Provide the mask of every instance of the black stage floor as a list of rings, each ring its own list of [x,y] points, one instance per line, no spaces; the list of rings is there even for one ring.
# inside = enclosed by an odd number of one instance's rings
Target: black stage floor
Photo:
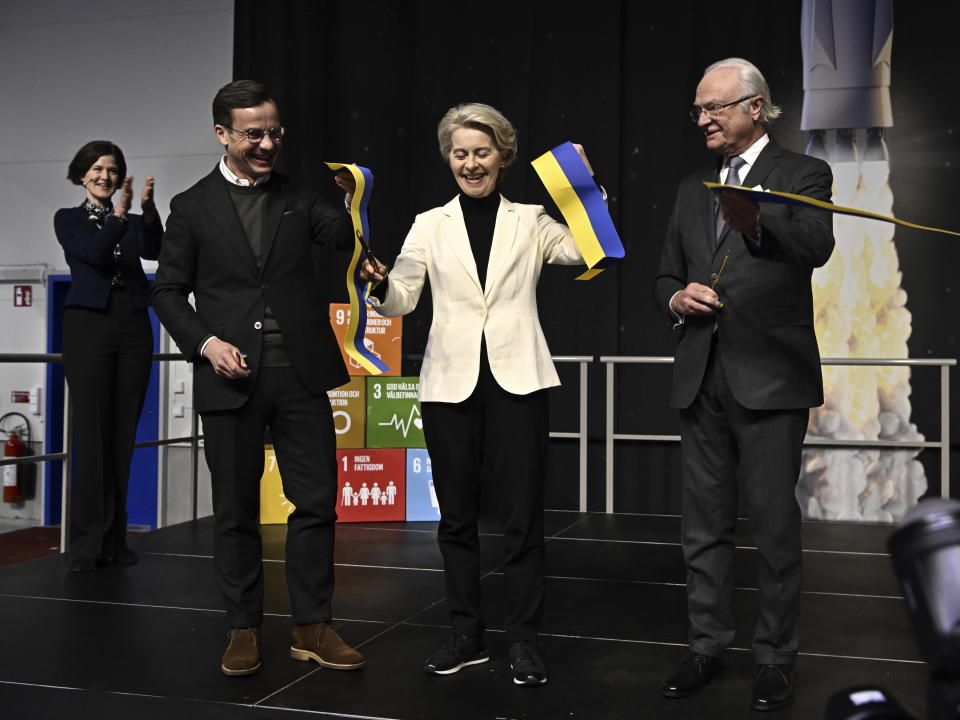
[[[290,623],[283,564],[284,526],[264,527],[266,606],[263,670],[250,678],[226,678],[218,669],[226,631],[211,560],[210,518],[132,537],[131,545],[142,554],[139,566],[104,569],[88,575],[70,574],[63,556],[41,558],[0,569],[0,718],[112,718],[200,720],[211,718],[365,718],[409,720],[615,720],[641,718],[758,718],[748,707],[754,668],[749,648],[756,605],[754,566],[757,560],[745,522],[740,523],[736,560],[738,636],[727,656],[727,676],[690,700],[669,700],[658,696],[659,683],[684,655],[686,632],[684,586],[677,517],[548,511],[548,583],[541,649],[550,674],[548,685],[524,689],[511,684],[502,627],[502,538],[492,524],[483,526],[483,586],[489,611],[491,662],[443,678],[424,675],[422,661],[448,635],[444,588],[434,523],[396,523],[338,526],[336,611],[342,635],[367,655],[367,668],[357,672],[335,672],[288,658]],[[885,551],[888,526],[805,523],[805,588],[802,611],[802,652],[797,665],[798,698],[791,708],[769,715],[779,718],[821,718],[827,698],[838,689],[861,683],[879,683],[922,716],[926,678]]]

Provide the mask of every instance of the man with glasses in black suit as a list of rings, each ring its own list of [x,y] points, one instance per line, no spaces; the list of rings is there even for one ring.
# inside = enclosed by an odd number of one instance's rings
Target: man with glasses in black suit
[[[682,542],[687,574],[689,651],[682,665],[664,683],[661,694],[673,698],[691,697],[724,672],[721,654],[733,642],[733,559],[739,483],[745,489],[751,531],[758,551],[759,617],[751,643],[758,668],[751,704],[754,710],[773,710],[791,704],[793,697],[793,667],[798,649],[797,623],[801,588],[801,517],[795,493],[809,409],[823,403],[822,377],[814,327],[811,272],[828,261],[834,246],[831,215],[806,207],[758,203],[741,194],[726,190],[716,197],[702,185],[704,181],[790,192],[829,202],[833,177],[827,163],[782,149],[767,133],[767,126],[779,115],[761,71],[745,60],[733,57],[708,66],[698,86],[691,115],[709,150],[720,156],[681,182],[669,223],[655,289],[655,299],[679,333],[670,403],[682,411]]]
[[[194,363],[194,402],[203,419],[205,454],[211,473],[215,526],[214,557],[231,631],[220,669],[228,676],[250,675],[261,668],[260,629],[263,615],[262,549],[259,528],[259,485],[264,463],[264,431],[269,426],[282,478],[284,494],[296,507],[287,522],[286,573],[294,626],[291,656],[338,670],[362,668],[365,659],[345,643],[330,625],[337,476],[333,419],[326,391],[347,382],[348,376],[328,318],[328,298],[316,279],[313,247],[352,248],[352,228],[348,213],[324,202],[314,192],[273,171],[285,138],[277,104],[263,84],[243,79],[222,87],[213,101],[214,131],[226,154],[209,175],[173,199],[153,293],[155,311],[187,359]],[[187,301],[192,292],[196,307]]]

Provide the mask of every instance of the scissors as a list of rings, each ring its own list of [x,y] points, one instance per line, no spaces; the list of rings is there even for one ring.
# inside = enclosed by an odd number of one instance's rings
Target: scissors
[[[372,252],[370,248],[363,238],[361,231],[359,229],[355,230],[356,237],[368,259],[374,264],[376,269],[384,265]]]

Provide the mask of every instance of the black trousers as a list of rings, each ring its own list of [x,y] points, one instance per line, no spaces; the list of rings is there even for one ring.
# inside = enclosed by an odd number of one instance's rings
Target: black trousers
[[[74,557],[91,560],[112,558],[124,547],[127,528],[127,497],[129,474],[137,427],[150,375],[153,338],[147,310],[132,310],[125,289],[113,288],[107,307],[103,310],[69,307],[64,311],[63,364],[73,407],[73,470],[71,513],[71,552]]]
[[[468,399],[459,403],[424,402],[422,406],[424,429],[441,516],[438,531],[438,541],[444,562],[447,600],[455,633],[476,637],[483,634],[485,627],[479,571],[479,546],[477,522],[481,499],[481,465],[485,462],[496,484],[505,543],[506,634],[509,642],[534,639],[539,631],[543,608],[545,563],[543,519],[543,495],[547,461],[548,423],[548,398],[546,389],[522,396],[509,393],[496,383],[483,352],[478,385]]]
[[[335,433],[328,397],[313,395],[298,381],[293,368],[261,368],[246,404],[235,410],[202,413],[206,460],[211,473],[215,522],[214,558],[229,623],[235,628],[260,626],[263,614],[262,548],[259,524],[260,482],[264,465],[264,432],[269,426],[282,480],[284,495],[297,507],[287,520],[286,575],[294,623],[305,624],[330,621],[334,578],[333,557],[336,519],[337,479]]]
[[[682,542],[686,568],[690,650],[716,658],[734,639],[734,622],[732,605],[734,540],[738,501],[738,474],[746,493],[751,531],[758,553],[759,616],[751,644],[756,662],[763,664],[793,664],[798,648],[797,623],[800,603],[802,559],[800,510],[795,495],[809,410],[752,410],[739,405],[728,387],[721,358],[713,346],[701,390],[693,404],[682,412]]]

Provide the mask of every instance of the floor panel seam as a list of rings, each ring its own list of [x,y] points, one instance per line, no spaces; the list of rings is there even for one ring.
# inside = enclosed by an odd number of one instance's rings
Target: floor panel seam
[[[559,537],[563,533],[592,518],[594,514],[589,512],[586,516],[579,518],[572,523],[545,538],[545,542],[549,542],[551,540]]]
[[[568,634],[562,633],[539,632],[540,637],[620,643],[642,645],[652,645],[666,647],[688,647],[688,642],[674,642],[612,637]],[[797,655],[807,657],[821,657],[834,659],[872,661],[896,663],[926,665],[925,661],[920,660],[862,656],[856,656],[828,653],[821,653],[801,651]],[[404,624],[411,627],[422,627],[429,628],[446,627],[425,623],[412,623],[405,620]],[[753,653],[752,648],[734,647],[727,647],[727,651]],[[505,633],[505,630],[487,628],[486,633]]]
[[[579,521],[559,530],[557,533],[544,537],[546,543],[555,540],[571,542],[609,543],[616,544],[664,546],[671,547],[683,547],[679,541],[639,540],[608,538],[593,538],[562,536],[558,533],[565,532],[579,524]],[[802,552],[806,554],[845,555],[857,557],[874,557],[889,558],[889,553],[868,551],[834,550],[807,548],[803,548]],[[141,551],[143,555],[208,559],[214,559],[212,554],[183,553],[152,551]],[[747,545],[735,545],[733,549],[756,551],[758,547]],[[500,533],[481,533],[478,537],[505,537]],[[284,563],[284,559],[264,558],[263,562]]]
[[[333,717],[337,719],[345,718],[349,720],[403,720],[399,718],[393,718],[382,716],[359,715],[355,714],[332,711],[313,710],[304,708],[289,708],[281,706],[265,705],[257,704],[253,706],[258,709],[276,710],[287,712],[305,713],[320,716]]]
[[[407,621],[431,609],[441,603],[447,598],[443,597],[401,620],[390,623],[384,622],[388,626],[354,646],[358,650],[388,633],[394,629],[405,625]],[[287,685],[271,693],[255,703],[256,707],[265,707],[260,704],[265,702],[271,698],[297,684],[304,679],[311,676],[322,668],[318,667],[304,675],[294,680]],[[371,718],[371,720],[392,720],[386,718],[382,719],[376,718]],[[348,717],[364,718],[367,716],[349,716]],[[352,621],[340,618],[339,621],[350,622]]]
[[[0,593],[0,597],[107,605],[208,612],[224,612],[220,609],[186,606],[100,600],[14,593]],[[545,579],[571,582],[624,584],[674,588],[685,588],[687,583],[665,581],[616,578],[546,575]],[[807,590],[802,590],[800,595],[811,596],[902,601],[903,595]],[[360,565],[352,564],[337,564],[338,567],[351,567],[369,569],[383,569],[403,571],[441,573],[442,569],[412,568],[393,566]],[[490,577],[503,577],[502,564],[481,574],[480,579],[482,581]],[[734,586],[734,590],[745,592],[757,592],[759,588],[751,586]],[[268,616],[289,617],[287,613],[263,613]],[[358,619],[350,621],[363,622],[390,622],[377,620],[367,621]],[[431,609],[431,605],[415,614]]]
[[[0,684],[77,692],[162,700],[167,701],[173,700],[200,705],[211,705],[227,707],[238,707],[254,709],[262,709],[347,719],[352,720],[402,720],[385,716],[361,715],[330,710],[316,710],[305,708],[295,708],[236,701],[203,699],[181,696],[159,695],[160,694],[115,690],[105,690],[68,686],[59,686],[0,680]],[[321,668],[318,668],[307,675],[313,674]]]
[[[555,540],[568,541],[625,544],[683,547],[680,541],[637,540],[606,538],[592,538],[561,536],[554,535],[550,537]],[[821,554],[831,554],[861,556],[889,557],[889,553],[864,551],[832,550],[803,548],[802,553]],[[734,550],[757,550],[757,546],[741,545],[735,545]]]

